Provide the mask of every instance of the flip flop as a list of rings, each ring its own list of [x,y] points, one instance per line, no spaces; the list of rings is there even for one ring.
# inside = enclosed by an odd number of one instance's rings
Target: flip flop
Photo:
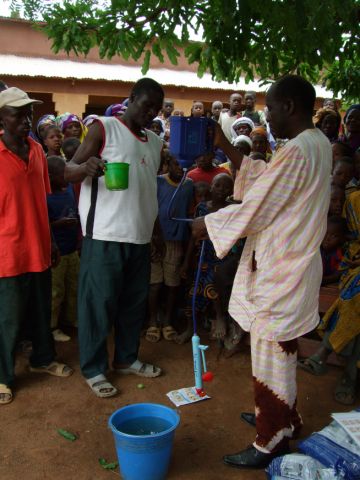
[[[117,394],[118,390],[109,382],[103,374],[100,374],[96,376],[86,380],[86,382],[97,397],[102,398],[106,398],[111,397]]]
[[[152,378],[158,377],[162,372],[160,368],[150,364],[139,361],[141,360],[136,360],[133,364],[126,368],[120,368],[113,365],[115,372],[124,375],[133,374],[141,377]]]
[[[171,325],[167,325],[162,328],[162,334],[165,340],[170,341],[174,341],[177,336],[178,335],[176,331]]]
[[[334,394],[334,400],[339,403],[345,405],[351,405],[355,403],[355,394],[356,386],[354,382],[347,376],[343,376],[340,380],[335,389]]]
[[[54,361],[47,365],[48,366],[35,367],[29,366],[29,370],[32,372],[39,373],[46,373],[54,376],[61,377],[68,377],[72,375],[74,371],[70,367],[65,364]]]
[[[325,362],[321,361],[317,355],[312,355],[314,356],[308,357],[309,358],[303,360],[299,360],[297,363],[298,367],[311,374],[317,376],[321,376],[327,373],[327,366]]]
[[[0,395],[5,396],[5,398],[1,397],[0,398],[0,405],[3,405],[11,403],[13,399],[13,395],[11,389],[7,386],[4,384],[0,384]]]
[[[145,339],[150,342],[152,343],[156,343],[160,340],[161,336],[161,331],[159,327],[154,326],[150,326],[147,330],[145,335]]]

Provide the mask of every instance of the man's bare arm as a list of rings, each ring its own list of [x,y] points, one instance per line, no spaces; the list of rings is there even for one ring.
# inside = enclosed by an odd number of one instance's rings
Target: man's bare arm
[[[102,129],[99,123],[95,122],[90,128],[89,131],[84,140],[76,152],[72,160],[66,164],[64,177],[66,181],[74,183],[82,182],[87,176],[96,177],[103,175],[104,162],[98,157],[103,141]]]

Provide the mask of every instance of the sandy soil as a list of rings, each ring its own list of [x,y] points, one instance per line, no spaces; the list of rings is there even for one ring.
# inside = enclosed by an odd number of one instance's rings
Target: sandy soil
[[[98,457],[104,457],[110,461],[117,460],[112,435],[107,426],[107,419],[113,411],[127,404],[138,402],[154,402],[172,406],[165,394],[172,389],[193,385],[191,344],[180,346],[163,341],[153,346],[142,339],[140,358],[154,363],[164,368],[164,375],[154,380],[141,380],[136,376],[118,377],[112,373],[108,376],[120,390],[119,396],[109,399],[98,399],[90,391],[80,374],[76,339],[64,344],[57,344],[58,355],[77,370],[71,378],[63,379],[27,372],[27,358],[19,355],[17,361],[17,378],[14,403],[0,408],[0,479],[5,480],[74,480],[110,480],[120,476],[117,472],[105,471],[98,465]],[[216,345],[213,341],[207,356],[209,367],[216,377],[207,390],[212,399],[181,408],[181,422],[176,434],[172,460],[168,480],[265,479],[264,471],[249,472],[232,469],[222,464],[222,456],[242,449],[253,441],[255,431],[239,419],[240,411],[252,411],[253,407],[250,356],[248,347],[244,347],[243,352],[228,360],[220,356]],[[305,422],[303,437],[329,423],[331,412],[348,410],[332,401],[332,391],[340,372],[339,368],[331,367],[325,377],[313,377],[300,370],[298,377],[299,389],[299,407]],[[70,443],[57,434],[58,427],[77,433],[79,439]],[[146,386],[141,390],[136,387],[139,381]]]

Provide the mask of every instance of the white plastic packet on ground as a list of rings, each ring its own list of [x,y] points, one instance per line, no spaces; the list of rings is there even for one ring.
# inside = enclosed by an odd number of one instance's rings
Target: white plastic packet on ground
[[[184,388],[176,390],[171,391],[165,395],[169,396],[168,397],[177,407],[190,404],[211,398],[208,395],[200,396],[197,393],[195,387],[187,387],[189,388]]]
[[[275,458],[267,468],[266,472],[270,475],[272,480],[288,479],[297,480],[337,480],[341,477],[337,477],[334,470],[325,468],[320,462],[309,456],[301,454],[291,454]]]

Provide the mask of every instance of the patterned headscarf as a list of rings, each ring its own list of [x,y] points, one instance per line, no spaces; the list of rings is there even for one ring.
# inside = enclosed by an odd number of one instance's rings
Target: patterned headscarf
[[[40,127],[43,125],[55,125],[56,123],[56,119],[54,115],[50,114],[46,114],[39,118],[36,128],[36,134],[39,139],[41,139],[40,132]]]
[[[238,143],[244,142],[248,144],[251,150],[252,146],[252,141],[248,136],[244,135],[240,135],[233,139],[232,143],[234,147],[236,147],[240,144]]]
[[[231,128],[232,137],[235,138],[239,135],[236,133],[235,128],[239,127],[241,125],[246,125],[250,127],[251,131],[255,128],[255,124],[254,123],[250,118],[245,117],[241,117],[237,119],[236,119],[232,125]]]
[[[122,104],[113,104],[106,108],[105,115],[106,117],[117,116],[121,113],[124,114],[127,108],[127,106],[125,106]]]
[[[99,116],[95,114],[93,114],[86,116],[83,120],[83,124],[88,128],[94,121],[100,118]]]
[[[81,134],[79,139],[81,143],[84,139],[88,131],[86,127],[83,123],[82,121],[77,115],[67,112],[65,113],[60,115],[56,118],[56,122],[63,134],[67,127],[70,123],[75,122],[79,123],[81,128]]]

